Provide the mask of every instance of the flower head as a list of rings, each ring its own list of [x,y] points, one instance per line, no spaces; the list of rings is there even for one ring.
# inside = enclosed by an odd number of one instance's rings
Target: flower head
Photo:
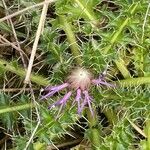
[[[79,89],[80,88],[81,90],[85,90],[86,89],[90,86],[92,77],[92,74],[87,70],[83,68],[77,68],[79,69],[75,69],[68,78],[68,82],[70,83],[71,87],[75,89]]]
[[[72,104],[73,104],[77,103],[78,109],[78,114],[81,114],[85,106],[88,106],[90,111],[93,116],[94,114],[92,108],[92,98],[89,94],[89,88],[92,84],[95,85],[100,86],[104,85],[107,87],[113,87],[115,86],[110,83],[106,82],[105,77],[106,71],[103,73],[101,73],[98,79],[93,79],[93,77],[91,73],[87,70],[84,68],[78,68],[74,70],[73,70],[71,74],[68,76],[67,81],[67,82],[57,86],[50,86],[45,88],[45,91],[48,92],[47,94],[41,97],[41,99],[45,99],[52,96],[56,93],[66,88],[69,90],[64,96],[63,98],[57,101],[48,107],[51,109],[57,106],[65,106],[67,102],[73,93],[73,90],[75,90],[76,94],[75,98]]]

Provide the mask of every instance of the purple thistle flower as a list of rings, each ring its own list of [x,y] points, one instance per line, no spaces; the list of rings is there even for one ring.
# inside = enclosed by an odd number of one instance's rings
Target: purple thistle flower
[[[87,104],[92,115],[93,116],[94,116],[94,112],[93,112],[91,104],[92,100],[91,96],[89,94],[88,90],[91,85],[92,84],[97,85],[99,86],[104,85],[108,87],[114,87],[116,86],[110,83],[106,82],[105,78],[106,74],[106,70],[102,73],[100,74],[98,79],[93,79],[93,75],[87,70],[83,68],[77,68],[76,70],[71,73],[71,74],[67,79],[67,83],[64,83],[60,85],[56,86],[50,86],[45,88],[44,91],[45,91],[48,93],[40,98],[43,99],[45,99],[52,96],[56,93],[64,89],[64,88],[71,88],[71,89],[76,91],[76,95],[75,99],[72,104],[73,106],[75,102],[76,103],[77,103],[78,110],[78,114],[81,114],[82,111]],[[64,107],[66,105],[67,101],[71,96],[72,95],[72,91],[69,89],[69,92],[66,94],[65,94],[63,98],[55,102],[47,108],[51,109],[54,107],[61,105],[60,106],[60,112],[63,106]]]
[[[41,99],[45,99],[52,96],[56,93],[65,88],[69,86],[69,84],[67,83],[66,83],[56,86],[49,87],[45,88],[45,91],[49,91],[46,95],[42,96]]]
[[[66,105],[67,100],[69,99],[72,93],[72,91],[70,91],[66,94],[65,95],[62,99],[61,99],[57,101],[48,107],[48,109],[50,109],[59,105],[63,105],[62,106]]]

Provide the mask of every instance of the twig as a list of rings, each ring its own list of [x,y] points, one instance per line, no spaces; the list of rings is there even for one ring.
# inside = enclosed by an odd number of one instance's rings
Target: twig
[[[15,28],[11,19],[12,18],[7,19],[9,20],[14,36],[14,37],[16,41],[17,46],[20,50],[21,49],[17,36],[15,29]],[[21,58],[21,59],[23,63],[24,68],[28,67],[27,66],[25,62],[25,60],[22,52],[20,51],[19,51]],[[8,9],[6,4],[4,0],[2,0],[4,6],[6,11],[7,17],[9,14]]]
[[[45,3],[49,4],[47,3],[51,3],[55,1],[56,0],[47,0],[46,2],[42,2],[29,7],[23,9],[19,11],[4,17],[0,19],[0,22],[2,22],[8,19],[23,13],[24,12],[31,9],[44,5]]]
[[[11,99],[12,99],[17,96],[24,92],[25,92],[26,85],[23,85],[23,88],[16,94],[11,97]]]
[[[29,149],[28,148],[28,147],[33,139],[34,136],[39,126],[41,121],[40,116],[38,109],[38,104],[35,99],[34,92],[32,88],[32,85],[30,80],[29,82],[31,83],[29,83],[31,94],[33,100],[33,104],[31,104],[35,106],[35,108],[37,116],[37,124],[31,135],[31,136],[26,145],[24,149],[25,150]],[[32,121],[32,117],[31,115],[31,119]],[[32,109],[31,110],[32,112]],[[32,116],[32,113],[31,114]]]
[[[5,89],[0,89],[0,92],[17,92],[22,90],[24,88],[9,88]],[[30,91],[30,88],[25,88],[24,91]],[[40,90],[37,88],[33,88],[33,90]]]
[[[2,40],[10,45],[15,49],[23,54],[24,54],[24,55],[28,60],[28,56],[24,53],[24,51],[9,41],[1,35],[0,34],[0,39],[2,39]]]
[[[147,138],[147,137],[143,131],[135,124],[128,118],[127,119],[133,128],[140,134],[146,138]]]
[[[11,137],[9,135],[5,135],[0,141],[0,146],[3,146],[1,145]]]
[[[71,141],[62,143],[63,144],[56,145],[57,148],[63,148],[67,146],[74,145],[79,143],[83,140],[81,139],[82,138]],[[54,146],[50,145],[47,147],[47,150],[52,150],[56,149]]]
[[[33,64],[35,55],[36,53],[37,48],[39,40],[42,30],[43,27],[45,22],[47,12],[48,8],[48,4],[50,3],[46,3],[47,2],[49,1],[45,0],[45,3],[43,7],[42,13],[40,19],[38,27],[36,34],[35,41],[34,41],[31,54],[28,67],[26,75],[24,82],[26,84],[28,84],[30,80],[30,77]]]
[[[35,40],[33,46],[31,54],[29,63],[28,68],[26,75],[25,81],[23,82],[28,83],[29,83],[29,85],[31,89],[31,94],[33,99],[33,103],[35,106],[35,108],[37,116],[37,124],[31,135],[31,136],[26,145],[24,149],[25,150],[29,149],[28,148],[28,147],[32,141],[35,134],[39,126],[41,121],[40,122],[40,117],[39,112],[37,106],[38,104],[35,99],[34,94],[32,87],[32,85],[30,79],[31,72],[33,64],[34,59],[36,52],[38,44],[39,39],[42,31],[42,29],[44,25],[45,21],[48,8],[48,4],[50,3],[45,3],[43,7],[42,13],[41,16],[38,27],[36,34]],[[47,2],[47,0],[44,1]]]

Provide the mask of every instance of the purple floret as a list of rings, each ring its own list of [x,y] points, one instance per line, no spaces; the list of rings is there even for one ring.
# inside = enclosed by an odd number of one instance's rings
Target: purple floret
[[[44,91],[48,91],[49,92],[45,95],[41,97],[41,99],[45,99],[52,96],[56,93],[65,88],[69,86],[69,84],[67,83],[62,84],[57,86],[48,87],[46,88],[45,89]]]
[[[81,111],[80,100],[82,99],[81,94],[81,89],[77,89],[77,92],[75,100],[77,102],[78,108],[78,113],[79,115]]]
[[[59,105],[63,105],[62,106],[66,105],[67,100],[69,99],[72,93],[70,90],[66,95],[65,93],[65,96],[61,99],[57,101],[48,107],[50,109]]]
[[[104,80],[101,80],[100,78],[98,79],[93,79],[92,82],[93,84],[97,85],[101,86],[99,85],[104,85],[108,87],[115,87],[115,85],[109,83]]]
[[[91,104],[92,98],[90,97],[88,92],[89,91],[85,90],[82,92],[84,95],[84,100],[81,105],[81,106],[78,110],[78,114],[82,114],[81,113],[83,110],[86,104],[87,105],[88,103],[88,106],[93,117],[94,114],[91,106]]]
[[[94,115],[91,104],[92,99],[89,95],[88,91],[86,90],[84,91],[83,92],[84,96],[85,96],[84,100],[83,105],[82,107],[83,107],[87,104],[88,104],[90,111],[93,117]],[[82,108],[82,109],[83,109],[84,108]]]
[[[100,74],[98,79],[93,79],[92,82],[95,86],[96,85],[101,86],[99,85],[104,85],[108,87],[114,87],[116,86],[107,82],[106,82],[105,78],[106,72],[105,70],[104,72]]]

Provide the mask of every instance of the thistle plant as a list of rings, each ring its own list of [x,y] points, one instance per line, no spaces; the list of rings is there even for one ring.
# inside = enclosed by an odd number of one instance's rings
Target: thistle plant
[[[82,114],[81,113],[86,104],[89,106],[90,111],[93,117],[93,114],[94,116],[91,104],[92,100],[91,96],[89,94],[89,86],[90,88],[91,84],[100,85],[104,85],[110,87],[114,87],[113,85],[106,82],[104,78],[104,73],[101,74],[98,79],[92,79],[92,75],[90,72],[83,68],[79,68],[74,70],[73,71],[69,77],[68,78],[68,82],[62,84],[57,86],[47,87],[43,90],[49,92],[40,99],[45,99],[54,95],[55,93],[60,91],[64,89],[65,88],[69,88],[70,90],[71,91],[67,92],[63,98],[53,104],[49,106],[49,110],[50,109],[58,105],[64,106],[65,105],[66,105],[67,100],[71,97],[72,93],[71,89],[72,90],[75,90],[76,94],[76,95],[75,99],[73,103],[75,103],[76,102],[78,106],[78,114]]]
[[[0,105],[0,149],[6,149],[27,150],[64,149],[79,150],[77,149],[94,150],[150,150],[150,116],[149,112],[150,104],[149,88],[150,80],[149,51],[150,43],[149,26],[150,2],[147,0],[109,0],[47,0],[40,2],[36,0],[29,1],[25,0],[18,1],[16,0],[10,1],[2,0],[0,3]],[[25,78],[28,82],[24,82]]]

